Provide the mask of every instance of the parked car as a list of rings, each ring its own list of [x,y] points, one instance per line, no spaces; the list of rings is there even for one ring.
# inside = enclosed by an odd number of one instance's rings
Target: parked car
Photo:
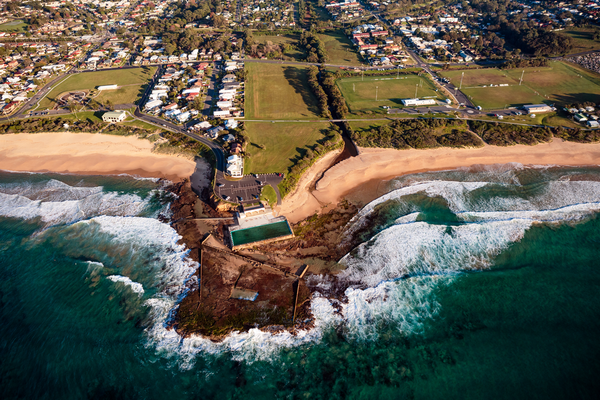
[[[231,200],[230,199],[230,197],[226,195],[223,195],[223,199],[227,201]]]
[[[224,185],[225,184],[219,182],[215,184],[219,187],[223,187]]]

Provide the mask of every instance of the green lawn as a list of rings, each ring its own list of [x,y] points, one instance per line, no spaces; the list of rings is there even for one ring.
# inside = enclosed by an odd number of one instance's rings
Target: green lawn
[[[287,44],[291,46],[298,46],[299,34],[286,34],[288,35],[271,36],[273,35],[263,36],[254,36],[254,41],[257,43],[261,43],[267,45],[278,45]],[[290,61],[302,61],[305,59],[306,55],[305,51],[297,48],[291,50],[284,54],[283,59]]]
[[[440,71],[439,74],[444,77],[448,78],[455,86],[459,87],[462,79],[462,89],[473,87],[506,84],[515,84],[514,80],[507,76],[506,71],[493,68],[489,69],[470,69],[462,70]]]
[[[274,189],[271,185],[267,185],[263,187],[263,188],[260,195],[260,200],[265,201],[270,205],[274,205],[277,201],[277,197],[276,193]]]
[[[88,72],[71,75],[56,87],[43,99],[40,102],[39,108],[43,109],[53,107],[54,99],[63,93],[80,90],[91,90],[96,88],[97,86],[114,84],[121,85],[137,85],[135,86],[125,86],[124,88],[106,92],[99,95],[104,102],[107,99],[111,100],[113,104],[134,103],[141,92],[142,86],[148,82],[155,72],[156,67],[142,67],[131,69],[121,69],[104,71]]]
[[[308,85],[306,68],[300,67],[261,63],[247,63],[245,67],[248,73],[245,96],[245,115],[247,119],[318,119],[319,111],[317,101]]]
[[[113,104],[125,104],[127,103],[134,104],[137,99],[143,94],[146,85],[141,85],[137,84],[132,86],[125,86],[115,90],[103,91],[94,98],[97,101],[103,104],[109,99]]]
[[[589,51],[598,50],[600,49],[600,41],[596,41],[593,39],[594,33],[596,29],[592,28],[575,28],[573,27],[559,33],[569,36],[573,39],[573,49],[568,53],[572,54]]]
[[[474,103],[485,109],[493,109],[530,104],[544,103],[563,105],[571,103],[588,101],[597,102],[600,95],[600,75],[563,62],[550,62],[550,66],[532,68],[504,70],[493,69],[454,71],[444,71],[439,74],[450,79],[452,83],[458,86],[462,77],[462,91],[471,98]],[[509,84],[505,87],[493,86],[499,84]],[[522,84],[518,85],[522,75],[523,77]]]
[[[591,101],[596,103],[600,97],[600,75],[573,65],[561,62],[551,62],[550,67],[544,68],[533,68],[525,69],[523,80],[523,84],[536,91],[548,101],[552,103],[556,102],[559,106],[571,103]],[[507,74],[517,81],[520,77],[522,70],[509,70]]]
[[[382,106],[398,107],[402,106],[401,99],[414,98],[416,91],[417,97],[436,97],[440,100],[446,99],[443,93],[437,91],[434,85],[429,79],[415,75],[401,75],[397,80],[395,76],[369,77],[358,77],[339,79],[337,83],[345,98],[349,108],[352,113],[371,110],[381,110]]]
[[[358,66],[363,65],[352,43],[340,30],[336,32],[329,32],[317,35],[323,41],[328,57],[327,64],[345,65]]]
[[[5,32],[19,32],[26,31],[27,26],[28,26],[24,21],[20,20],[16,20],[8,22],[7,22],[3,24],[0,24],[0,31]]]
[[[289,168],[295,164],[297,160],[303,156],[308,148],[314,147],[318,140],[324,137],[322,130],[329,129],[329,124],[323,123],[265,123],[245,122],[246,129],[249,141],[245,151],[251,156],[245,159],[245,174],[260,173],[287,172]],[[262,150],[259,146],[265,147]]]

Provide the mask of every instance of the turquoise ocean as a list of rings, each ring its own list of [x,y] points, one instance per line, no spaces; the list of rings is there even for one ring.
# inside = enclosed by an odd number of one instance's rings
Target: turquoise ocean
[[[181,338],[167,327],[179,300],[199,282],[192,275],[197,266],[168,223],[170,196],[159,181],[122,176],[104,177],[0,172],[0,399],[389,399],[596,399],[600,391],[600,167],[526,167],[514,164],[408,175],[385,182],[385,194],[364,207],[346,227],[346,240],[358,240],[359,245],[339,261],[347,267],[338,277],[312,276],[307,283],[317,290],[311,306],[316,326],[307,332],[272,334],[256,330],[232,334],[219,344],[200,337]],[[342,297],[333,298],[338,287],[346,288]]]

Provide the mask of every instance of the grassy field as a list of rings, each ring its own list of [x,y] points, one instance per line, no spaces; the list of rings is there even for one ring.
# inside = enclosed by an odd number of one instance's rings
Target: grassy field
[[[277,201],[277,197],[276,193],[274,189],[271,185],[265,185],[262,190],[260,196],[260,200],[265,201],[270,205],[274,205]]]
[[[398,79],[394,76],[370,77],[358,77],[339,79],[337,83],[345,98],[349,108],[352,113],[363,111],[379,109],[383,106],[397,107],[402,106],[401,99],[410,98],[415,98],[415,90],[417,93],[417,97],[436,97],[441,100],[445,98],[441,92],[437,92],[435,87],[431,81],[427,78],[414,75],[402,76]]]
[[[584,69],[562,62],[551,62],[550,67],[544,68],[535,68],[525,69],[523,84],[534,90],[551,102],[555,102],[559,105],[563,105],[571,103],[588,101],[597,102],[600,97],[600,75]],[[514,79],[518,80],[522,71],[514,70],[509,70],[508,75]]]
[[[145,85],[136,84],[136,85],[122,87],[116,90],[103,91],[94,98],[97,101],[103,104],[109,99],[113,104],[125,104],[127,103],[134,104],[137,98],[141,97],[145,89]]]
[[[109,100],[115,104],[134,103],[141,92],[142,86],[147,83],[154,73],[157,67],[142,67],[142,68],[89,72],[71,75],[56,87],[43,99],[40,102],[39,108],[42,109],[52,107],[56,98],[63,93],[80,90],[91,90],[96,88],[97,86],[114,84],[121,85],[128,85],[123,88],[102,93],[98,96],[104,101]]]
[[[596,29],[592,28],[575,28],[573,27],[559,33],[569,36],[573,39],[573,48],[568,54],[573,54],[587,51],[598,50],[600,49],[600,41],[596,41],[593,39],[594,33]]]
[[[270,35],[266,36],[255,36],[253,40],[257,43],[261,43],[267,45],[271,44],[278,45],[286,44],[294,46],[298,46],[299,35],[295,34],[284,35],[274,36]],[[306,55],[305,51],[303,50],[294,49],[284,54],[283,59],[290,61],[302,61],[305,59]]]
[[[7,22],[3,24],[0,24],[0,31],[5,32],[21,32],[26,31],[27,26],[28,26],[24,21],[20,20],[16,20],[8,22]]]
[[[308,85],[306,68],[283,65],[256,63],[247,63],[245,68],[249,72],[246,84],[245,113],[247,119],[295,119],[318,118],[319,112],[317,101]]]
[[[328,64],[346,65],[357,66],[362,65],[359,56],[356,52],[354,47],[348,38],[340,31],[338,32],[330,32],[318,35],[323,42],[329,58]]]
[[[290,167],[294,165],[299,158],[303,157],[307,149],[313,147],[318,141],[324,137],[322,131],[330,127],[325,123],[260,123],[246,122],[245,125],[250,144],[246,147],[246,152],[251,156],[245,160],[245,174],[260,173],[287,172]]]
[[[463,72],[462,91],[471,98],[474,103],[485,109],[498,109],[507,106],[516,106],[543,103],[562,105],[578,102],[592,101],[596,103],[600,95],[600,75],[594,73],[563,62],[551,62],[549,67],[544,67],[504,70],[495,69],[454,71],[444,71],[439,74],[450,79],[452,83],[458,86]],[[500,84],[509,84],[505,87],[489,87]],[[522,86],[518,85],[523,74]]]

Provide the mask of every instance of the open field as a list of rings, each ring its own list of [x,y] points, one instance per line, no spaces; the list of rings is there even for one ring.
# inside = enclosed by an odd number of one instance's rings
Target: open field
[[[329,58],[327,62],[330,64],[358,66],[362,64],[357,53],[356,52],[354,47],[350,41],[340,30],[336,32],[329,32],[317,35],[323,42]]]
[[[141,92],[142,88],[154,74],[156,67],[141,67],[143,68],[113,70],[90,72],[82,73],[71,75],[51,91],[45,98],[40,101],[39,109],[50,108],[54,105],[54,100],[62,93],[80,90],[91,90],[101,85],[117,84],[118,85],[133,85],[112,91],[108,91],[99,95],[103,101],[110,100],[113,104],[134,103]]]
[[[109,99],[113,104],[128,104],[126,103],[134,104],[137,99],[142,96],[146,86],[137,84],[135,85],[119,87],[121,88],[114,90],[103,91],[98,94],[94,99],[99,102],[103,104]]]
[[[289,168],[295,164],[297,160],[303,156],[308,148],[316,145],[318,140],[324,137],[321,131],[329,128],[329,124],[319,123],[261,123],[245,122],[249,143],[245,151],[251,156],[245,160],[245,174],[258,173],[287,172]],[[263,150],[258,146],[264,146]]]
[[[572,27],[559,33],[569,36],[573,39],[573,49],[568,53],[572,54],[589,51],[598,50],[600,49],[600,41],[596,41],[593,39],[594,33],[596,29],[592,28],[578,28]]]
[[[302,119],[311,118],[318,119],[319,111],[318,104],[307,82],[307,73],[306,68],[274,64],[247,63],[245,68],[249,72],[246,84],[245,113],[247,119]]]
[[[337,84],[345,98],[348,106],[352,113],[363,111],[381,109],[382,106],[398,107],[402,106],[401,99],[410,98],[414,98],[416,91],[418,97],[436,97],[440,100],[446,99],[441,92],[437,92],[435,86],[429,79],[415,75],[401,75],[397,80],[395,76],[367,77],[360,77],[346,78],[338,80]]]
[[[299,39],[299,35],[295,34],[288,34],[286,35],[282,35],[274,36],[270,35],[266,36],[254,36],[254,41],[258,44],[263,44],[267,45],[271,44],[280,46],[283,45],[297,46]],[[285,53],[283,57],[284,60],[295,61],[302,61],[305,59],[306,55],[305,51],[301,49],[294,49]]]
[[[584,102],[588,101],[597,102],[600,97],[600,75],[573,65],[561,62],[551,62],[550,67],[544,68],[535,68],[525,69],[523,84],[538,92],[551,102],[555,102],[560,105],[578,102]],[[517,70],[509,70],[508,75],[515,79],[519,79],[521,71]]]
[[[3,32],[20,32],[25,31],[28,25],[23,21],[21,20],[15,20],[13,21],[7,22],[3,24],[0,24],[0,31]]]
[[[492,69],[478,70],[474,69],[461,71],[444,71],[439,74],[450,79],[453,84],[460,85],[461,76],[464,71],[462,90],[474,103],[485,109],[498,109],[507,106],[516,106],[546,102],[550,104],[564,105],[572,103],[590,101],[597,102],[600,95],[600,75],[594,73],[563,62],[551,62],[549,67],[544,67],[504,70]],[[493,85],[506,84],[510,85],[505,87],[489,87]],[[522,86],[518,85],[523,74]]]

